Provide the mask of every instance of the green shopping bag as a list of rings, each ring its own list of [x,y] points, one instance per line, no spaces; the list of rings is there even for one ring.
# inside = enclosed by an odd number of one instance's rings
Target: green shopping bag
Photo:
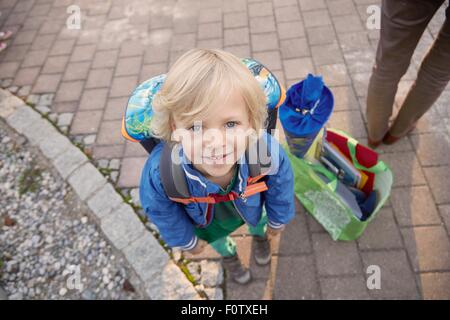
[[[282,144],[290,160],[294,174],[295,183],[294,190],[297,197],[306,209],[327,231],[331,236],[333,240],[342,240],[347,241],[356,240],[364,231],[367,226],[376,216],[389,197],[393,181],[393,176],[391,171],[385,163],[379,160],[377,164],[369,168],[362,166],[358,161],[356,157],[356,147],[358,142],[347,134],[341,131],[333,130],[348,139],[347,143],[354,166],[359,169],[374,173],[374,183],[373,188],[377,193],[377,201],[375,209],[371,215],[366,221],[362,221],[357,218],[352,211],[336,192],[337,182],[336,176],[330,171],[320,164],[314,164],[307,160],[296,157],[289,150],[287,144]],[[325,182],[319,177],[318,172],[328,178],[329,182]]]

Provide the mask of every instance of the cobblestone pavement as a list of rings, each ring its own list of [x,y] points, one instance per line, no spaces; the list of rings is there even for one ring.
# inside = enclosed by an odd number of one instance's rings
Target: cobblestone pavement
[[[10,47],[0,55],[0,77],[2,86],[39,105],[42,94],[52,102],[41,105],[42,112],[47,113],[70,135],[80,141],[99,163],[120,168],[112,178],[135,199],[140,170],[146,158],[144,150],[138,145],[124,141],[119,131],[122,114],[129,94],[139,82],[166,71],[180,54],[193,47],[209,47],[222,48],[241,56],[252,56],[267,65],[287,87],[299,81],[309,72],[322,74],[335,95],[335,111],[328,125],[347,131],[364,143],[367,138],[364,109],[367,86],[379,31],[366,29],[367,7],[380,1],[366,0],[238,0],[128,1],[2,0],[0,4],[0,29],[13,29],[18,32],[9,42]],[[390,201],[358,241],[349,243],[334,243],[322,229],[299,208],[297,216],[274,247],[275,254],[270,268],[259,268],[251,261],[251,240],[241,231],[235,233],[243,259],[252,266],[256,279],[250,286],[241,287],[224,280],[225,298],[271,298],[275,299],[332,298],[450,298],[450,138],[450,86],[410,135],[394,146],[381,147],[382,159],[394,170],[395,182]],[[415,77],[417,69],[444,18],[444,12],[440,9],[427,29],[412,60],[411,67],[400,83],[396,106],[400,104]],[[81,30],[70,30],[65,27],[67,6],[77,3],[81,9]],[[381,267],[381,290],[368,290],[366,286],[367,266],[374,264]],[[200,259],[208,258],[204,265],[218,257],[208,250]]]

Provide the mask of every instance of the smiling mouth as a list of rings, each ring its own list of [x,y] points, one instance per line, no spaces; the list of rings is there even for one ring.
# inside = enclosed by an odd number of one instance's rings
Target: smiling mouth
[[[215,156],[204,157],[204,159],[213,160],[211,161],[216,161],[224,159],[228,156],[232,154],[233,153],[230,153],[226,154]]]

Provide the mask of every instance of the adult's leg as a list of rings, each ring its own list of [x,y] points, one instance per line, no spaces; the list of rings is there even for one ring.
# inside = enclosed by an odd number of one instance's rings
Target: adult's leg
[[[367,113],[369,137],[371,141],[381,141],[388,129],[388,122],[391,115],[396,92],[397,92],[398,83],[409,67],[410,61],[418,42],[430,20],[444,0],[383,0],[382,5],[380,39],[378,45],[375,64],[374,64],[368,88],[367,103]]]
[[[416,81],[411,87],[395,121],[389,132],[393,137],[400,137],[406,134],[414,124],[433,104],[439,97],[447,85],[450,79],[450,5],[446,10],[446,19],[436,39],[421,64]]]

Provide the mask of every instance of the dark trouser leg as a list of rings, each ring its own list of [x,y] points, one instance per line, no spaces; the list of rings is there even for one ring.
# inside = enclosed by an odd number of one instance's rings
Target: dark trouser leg
[[[411,127],[433,104],[438,98],[450,80],[450,7],[446,8],[446,19],[434,43],[421,64],[416,81],[412,86],[410,90],[390,131],[393,136],[398,137],[404,135]]]
[[[378,45],[376,58],[369,84],[367,100],[367,113],[369,136],[373,141],[377,141],[381,140],[388,129],[388,120],[391,115],[394,101],[399,81],[406,72],[409,66],[411,58],[419,40],[432,17],[444,0],[383,0],[382,5],[380,39]]]

